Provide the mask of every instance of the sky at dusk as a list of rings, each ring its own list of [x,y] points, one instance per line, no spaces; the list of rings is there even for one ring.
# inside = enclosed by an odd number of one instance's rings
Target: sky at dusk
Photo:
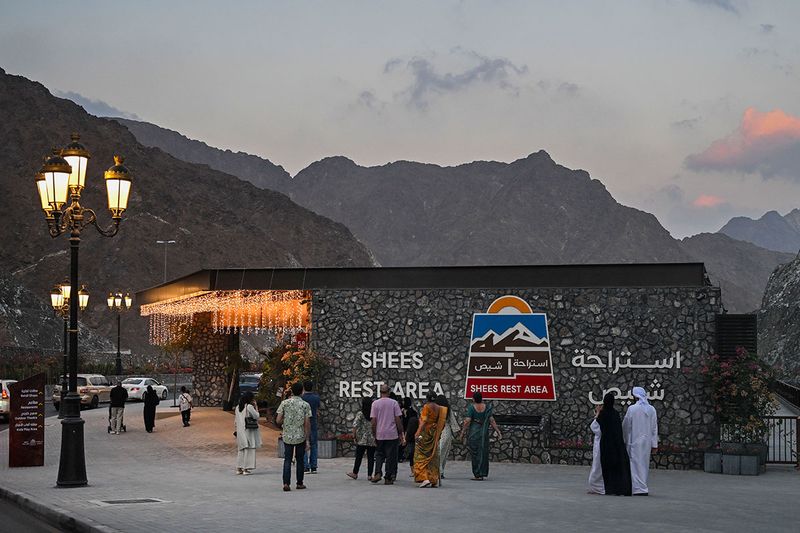
[[[756,0],[505,1],[351,2],[208,2],[204,1],[52,2],[0,0],[0,68],[43,83],[55,94],[75,100],[94,114],[140,118],[219,147],[262,155],[294,174],[312,162],[331,155],[344,155],[363,165],[378,165],[402,159],[451,165],[477,160],[513,161],[543,148],[564,167],[584,169],[603,182],[618,202],[652,212],[675,237],[717,230],[733,215],[760,216],[770,209],[784,213],[800,205],[800,2]]]

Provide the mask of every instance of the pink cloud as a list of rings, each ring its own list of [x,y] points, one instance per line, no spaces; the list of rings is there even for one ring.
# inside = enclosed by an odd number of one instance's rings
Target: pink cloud
[[[764,177],[782,176],[800,179],[800,119],[781,110],[775,110],[764,113],[749,107],[744,114],[739,128],[727,136],[715,141],[702,152],[686,157],[686,167],[696,170],[738,171],[748,173],[759,173]]]
[[[724,203],[726,201],[722,198],[717,196],[712,195],[702,194],[695,199],[692,203],[693,206],[699,208],[712,208]]]

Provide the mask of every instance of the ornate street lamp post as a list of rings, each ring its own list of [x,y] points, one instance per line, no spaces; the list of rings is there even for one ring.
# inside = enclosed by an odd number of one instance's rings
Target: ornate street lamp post
[[[58,419],[64,418],[64,398],[67,392],[68,358],[68,345],[67,341],[69,312],[69,306],[71,287],[67,281],[55,286],[50,292],[51,304],[54,309],[63,319],[63,367],[61,379],[60,399],[58,408],[59,412]],[[82,312],[88,305],[88,301],[89,293],[83,285],[79,293],[79,307]]]
[[[113,222],[112,226],[106,229],[99,227],[94,210],[82,207],[79,200],[84,186],[89,153],[79,141],[79,134],[73,133],[69,144],[62,150],[54,150],[52,155],[47,158],[36,177],[36,186],[51,238],[69,232],[70,250],[70,269],[69,322],[69,371],[68,392],[64,398],[64,417],[62,421],[61,451],[57,483],[59,487],[85,486],[87,482],[85,462],[83,428],[84,422],[80,416],[80,398],[77,392],[78,348],[78,327],[79,291],[73,289],[79,286],[78,275],[78,255],[81,231],[89,226],[94,226],[101,235],[112,237],[117,233],[123,212],[127,209],[132,183],[129,171],[122,164],[121,156],[114,156],[115,164],[105,172],[105,178],[108,206]]]
[[[108,308],[117,313],[117,349],[115,371],[117,376],[122,376],[122,367],[120,347],[121,339],[120,331],[121,325],[121,315],[130,309],[132,304],[132,299],[129,292],[123,296],[122,292],[117,292],[115,293],[109,293],[107,300]]]

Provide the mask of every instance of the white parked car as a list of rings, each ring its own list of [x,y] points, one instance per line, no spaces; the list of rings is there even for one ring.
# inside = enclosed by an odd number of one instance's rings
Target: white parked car
[[[153,378],[141,377],[130,377],[122,381],[122,385],[128,392],[128,400],[142,400],[149,384],[152,387],[161,399],[165,400],[168,396],[168,388]]]
[[[10,405],[10,391],[8,387],[12,384],[17,382],[15,380],[0,380],[0,419],[7,421],[9,421]]]

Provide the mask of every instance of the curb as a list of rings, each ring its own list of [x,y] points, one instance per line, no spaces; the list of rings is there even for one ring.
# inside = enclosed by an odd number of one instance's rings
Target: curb
[[[13,503],[23,510],[28,512],[43,520],[52,526],[68,532],[85,533],[122,533],[118,530],[98,523],[89,519],[76,517],[69,512],[56,506],[47,506],[37,501],[30,495],[0,487],[0,498]]]

